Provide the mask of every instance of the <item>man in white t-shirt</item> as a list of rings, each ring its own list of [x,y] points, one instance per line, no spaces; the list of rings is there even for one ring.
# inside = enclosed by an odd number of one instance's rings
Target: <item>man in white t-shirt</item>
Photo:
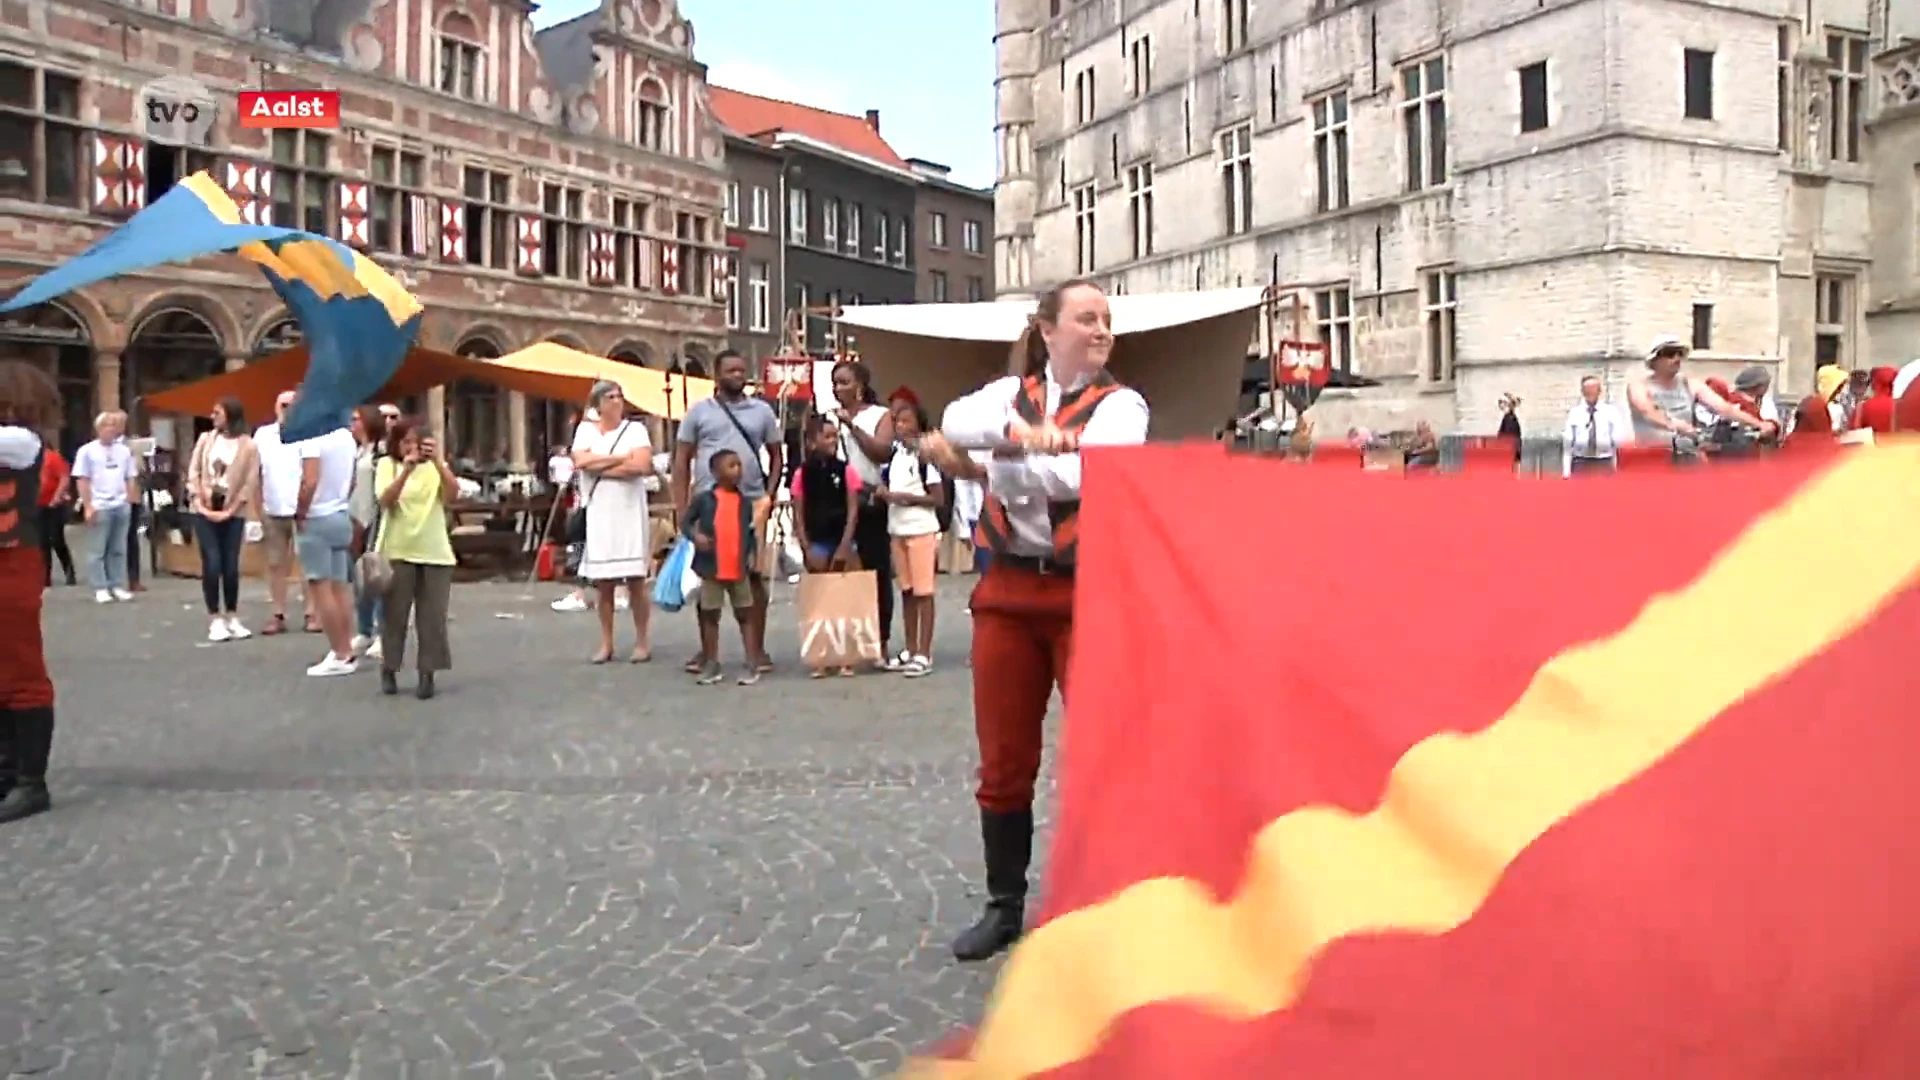
[[[261,470],[262,545],[266,563],[271,615],[262,632],[270,637],[287,629],[288,585],[294,553],[295,517],[301,482],[301,463],[297,447],[282,442],[280,430],[295,396],[291,390],[278,395],[274,406],[276,421],[259,428],[254,438]],[[303,601],[306,611],[303,622],[307,630],[316,632],[320,629],[313,609]]]
[[[328,434],[294,444],[300,459],[301,478],[295,511],[297,553],[306,583],[308,608],[317,616],[330,645],[329,655],[307,669],[307,674],[315,677],[351,674],[357,669],[352,644],[355,614],[351,584],[353,527],[349,507],[358,444],[344,426]]]

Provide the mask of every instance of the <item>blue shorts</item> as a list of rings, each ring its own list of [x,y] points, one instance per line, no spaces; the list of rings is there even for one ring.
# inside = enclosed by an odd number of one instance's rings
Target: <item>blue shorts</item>
[[[350,515],[343,511],[321,517],[310,517],[298,526],[296,537],[296,553],[305,581],[346,582],[350,580],[353,561],[351,550],[353,530]]]
[[[814,542],[809,545],[809,556],[813,559],[821,561],[830,561],[838,550],[837,544],[822,542]]]

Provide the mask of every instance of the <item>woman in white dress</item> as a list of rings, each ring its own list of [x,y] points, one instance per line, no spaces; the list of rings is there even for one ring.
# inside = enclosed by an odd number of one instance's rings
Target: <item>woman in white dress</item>
[[[587,534],[580,577],[595,588],[601,640],[592,662],[607,663],[614,654],[615,592],[623,584],[635,595],[630,607],[637,640],[630,661],[642,664],[650,659],[649,623],[650,607],[643,590],[651,571],[651,534],[646,481],[654,472],[651,442],[644,422],[630,418],[620,385],[604,379],[593,386],[589,401],[594,419],[583,421],[576,430],[571,457],[578,473],[579,495],[586,509]]]

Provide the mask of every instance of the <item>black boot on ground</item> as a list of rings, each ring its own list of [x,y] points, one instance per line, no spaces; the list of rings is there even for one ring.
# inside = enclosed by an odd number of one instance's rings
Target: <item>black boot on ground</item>
[[[430,672],[421,672],[418,677],[415,693],[418,700],[427,700],[433,698],[436,692],[434,674]]]
[[[1022,934],[1024,923],[1024,905],[1033,838],[1033,817],[1031,811],[1000,813],[982,810],[981,822],[989,898],[982,917],[954,940],[952,950],[956,959],[966,963],[984,960],[1011,946]]]
[[[11,711],[6,718],[12,736],[8,750],[14,783],[0,800],[0,824],[16,821],[50,810],[52,805],[45,780],[54,726],[53,711],[51,707]]]

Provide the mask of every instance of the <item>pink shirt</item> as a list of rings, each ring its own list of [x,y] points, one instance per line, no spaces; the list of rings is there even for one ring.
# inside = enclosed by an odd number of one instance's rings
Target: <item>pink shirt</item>
[[[863,486],[858,470],[849,462],[846,466],[846,474],[848,490],[857,493]],[[803,493],[803,470],[796,470],[791,481],[790,490],[793,498],[796,502],[802,499]]]

